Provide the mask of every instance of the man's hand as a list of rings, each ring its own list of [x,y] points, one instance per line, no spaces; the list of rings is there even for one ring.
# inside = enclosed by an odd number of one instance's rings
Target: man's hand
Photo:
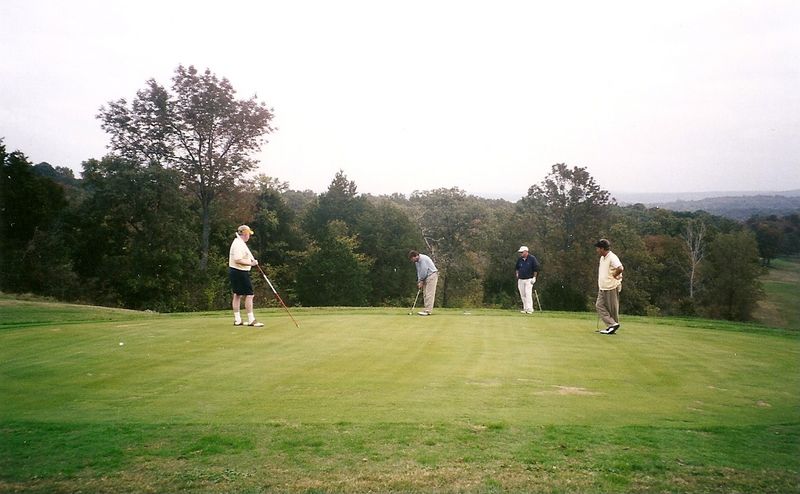
[[[252,259],[250,265],[252,266],[256,266],[258,265],[258,261],[254,259]]]

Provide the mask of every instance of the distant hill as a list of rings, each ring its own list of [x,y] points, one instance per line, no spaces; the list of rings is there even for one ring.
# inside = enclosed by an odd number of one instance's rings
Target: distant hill
[[[611,195],[622,205],[627,205],[639,203],[646,205],[651,205],[669,203],[683,201],[696,201],[714,198],[746,197],[755,196],[769,196],[800,197],[800,189],[777,191],[713,191],[691,192],[667,192],[647,193],[625,192],[617,192],[611,191]]]
[[[657,207],[674,211],[686,211],[691,212],[701,210],[716,215],[738,220],[745,220],[755,215],[773,215],[783,216],[794,213],[800,213],[800,189],[782,192],[768,193],[735,193],[738,195],[726,195],[713,197],[713,192],[705,193],[708,196],[701,198],[685,199],[692,194],[621,194],[618,200],[621,205],[640,203],[648,207]],[[683,196],[678,199],[664,200],[664,197],[673,197],[677,195]],[[699,195],[703,193],[692,193]]]

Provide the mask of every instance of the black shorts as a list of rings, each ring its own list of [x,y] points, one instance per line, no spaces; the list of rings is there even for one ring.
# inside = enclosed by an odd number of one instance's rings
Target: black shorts
[[[229,276],[232,292],[238,295],[253,295],[254,293],[250,277],[250,272],[236,269],[229,266]]]

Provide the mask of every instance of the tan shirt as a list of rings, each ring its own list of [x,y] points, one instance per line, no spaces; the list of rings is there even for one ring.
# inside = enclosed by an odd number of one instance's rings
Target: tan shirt
[[[229,253],[229,267],[245,271],[251,271],[251,260],[255,260],[254,259],[249,249],[244,241],[237,235],[231,245]]]
[[[622,265],[618,257],[613,252],[609,251],[606,255],[600,258],[598,274],[598,286],[600,290],[613,290],[619,287],[621,283],[621,279],[617,279],[612,276],[611,270],[622,266]]]

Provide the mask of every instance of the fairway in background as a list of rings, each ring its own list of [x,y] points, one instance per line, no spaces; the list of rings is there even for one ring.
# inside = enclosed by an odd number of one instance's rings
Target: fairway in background
[[[764,289],[764,298],[758,302],[758,306],[753,316],[756,320],[766,325],[795,330],[800,330],[800,257],[772,260],[765,276],[761,278]]]

